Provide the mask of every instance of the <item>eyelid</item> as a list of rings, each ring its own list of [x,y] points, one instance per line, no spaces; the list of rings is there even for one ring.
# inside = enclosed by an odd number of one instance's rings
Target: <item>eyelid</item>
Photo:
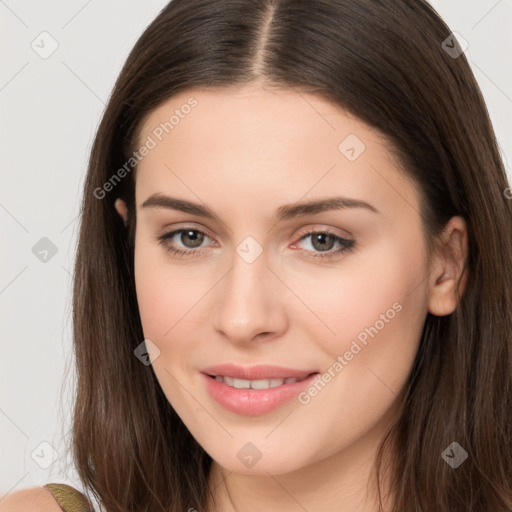
[[[177,224],[167,225],[158,230],[157,236],[163,236],[183,230],[192,230],[197,231],[203,233],[208,236],[212,240],[217,241],[215,237],[211,233],[209,230],[202,225],[196,225],[192,222],[183,222],[185,223]]]
[[[341,230],[337,228],[328,227],[324,225],[313,225],[315,226],[305,228],[299,231],[299,234],[294,236],[299,241],[305,236],[314,233],[327,233],[345,240],[350,241],[353,239],[353,235],[349,232],[345,230]]]

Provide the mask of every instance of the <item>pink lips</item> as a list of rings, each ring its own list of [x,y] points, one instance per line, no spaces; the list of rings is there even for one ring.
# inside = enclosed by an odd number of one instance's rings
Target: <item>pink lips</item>
[[[234,378],[254,380],[261,379],[268,379],[289,378],[287,377],[301,378],[318,371],[314,369],[308,370],[303,370],[270,365],[260,365],[249,367],[238,366],[230,363],[203,368],[200,372],[210,375],[217,376],[229,376]]]
[[[243,367],[232,364],[222,364],[201,369],[202,376],[206,386],[212,398],[229,411],[246,415],[257,415],[266,413],[278,407],[291,399],[312,384],[319,375],[317,370],[304,370],[268,365],[263,365],[248,367]],[[213,376],[227,376],[239,379],[257,380],[266,379],[284,379],[292,377],[304,380],[265,389],[238,389],[218,381]]]

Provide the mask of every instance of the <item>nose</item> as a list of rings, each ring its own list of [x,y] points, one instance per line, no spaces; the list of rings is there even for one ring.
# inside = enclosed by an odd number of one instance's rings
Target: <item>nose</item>
[[[275,275],[275,270],[267,268],[268,262],[264,251],[255,261],[247,262],[237,253],[233,255],[232,266],[220,283],[216,287],[215,299],[214,328],[226,338],[237,344],[243,344],[256,339],[269,340],[282,336],[289,324],[283,299],[284,295],[283,284]]]

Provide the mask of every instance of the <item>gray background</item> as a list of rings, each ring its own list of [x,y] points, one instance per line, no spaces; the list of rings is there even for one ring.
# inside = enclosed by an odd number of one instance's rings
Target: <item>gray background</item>
[[[1,247],[0,300],[2,319],[0,386],[0,497],[11,491],[55,481],[79,486],[74,468],[68,466],[63,442],[69,427],[74,370],[71,366],[71,276],[78,224],[77,217],[87,160],[93,137],[110,91],[129,51],[143,30],[167,2],[163,0],[141,1],[57,0],[45,2],[14,0],[0,1],[2,57],[0,79],[1,129],[0,144],[1,169],[0,210]],[[512,75],[510,65],[512,42],[512,0],[437,0],[432,2],[454,32],[458,32],[470,44],[466,52],[486,100],[509,174],[512,151]],[[42,45],[39,35],[46,30],[59,45],[49,58],[42,58],[30,45]],[[58,249],[54,256],[50,251],[43,263],[32,250],[45,236]],[[51,47],[48,35],[46,40],[40,52]]]

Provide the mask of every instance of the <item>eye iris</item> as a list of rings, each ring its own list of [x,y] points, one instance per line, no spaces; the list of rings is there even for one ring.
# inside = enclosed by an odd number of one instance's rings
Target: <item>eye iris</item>
[[[314,234],[312,237],[312,244],[314,248],[322,251],[323,250],[328,250],[332,248],[332,244],[334,241],[334,236],[330,234],[326,233],[317,233],[319,234]],[[328,247],[325,247],[325,239],[328,238],[331,243],[327,243]],[[320,242],[320,245],[317,245],[317,242]]]
[[[196,247],[200,246],[204,238],[203,234],[197,231],[191,230],[186,230],[181,233],[181,238],[180,236],[181,241],[185,246],[193,248]],[[185,242],[185,236],[190,238],[191,240],[192,238],[192,244],[189,244]]]

